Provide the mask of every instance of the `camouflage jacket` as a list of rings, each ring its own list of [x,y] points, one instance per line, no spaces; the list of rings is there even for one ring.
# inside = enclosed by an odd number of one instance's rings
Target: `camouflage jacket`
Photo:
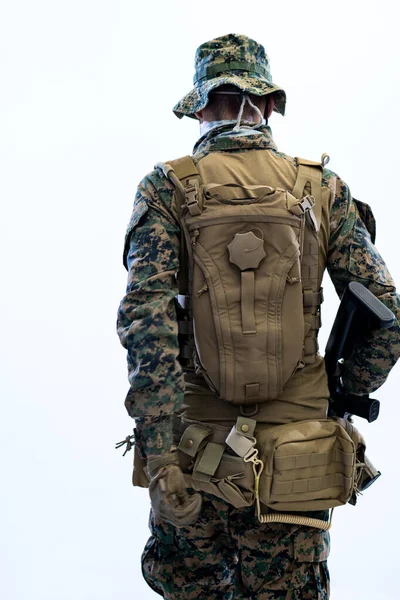
[[[129,414],[136,419],[136,436],[140,451],[147,456],[167,452],[173,443],[172,430],[172,416],[182,405],[184,394],[184,378],[177,358],[179,353],[178,332],[174,301],[177,291],[176,275],[179,265],[180,228],[171,211],[174,187],[157,168],[146,176],[139,185],[125,239],[124,263],[129,272],[126,294],[119,307],[117,328],[121,343],[127,350],[130,388],[125,403]],[[332,177],[336,180],[335,196],[330,215],[330,231],[327,270],[340,297],[349,281],[358,281],[365,285],[400,318],[400,297],[396,293],[394,282],[374,244],[374,221],[371,213],[361,214],[346,184],[332,172],[325,168],[322,185],[328,185]],[[383,384],[400,353],[400,328],[397,324],[390,329],[375,332],[368,345],[360,348],[346,361],[343,378],[346,390],[355,393],[370,393]],[[232,126],[222,124],[205,133],[195,145],[193,157],[195,163],[213,151],[238,151],[250,149],[266,149],[296,165],[295,159],[278,152],[269,128],[263,125],[255,131],[232,132]]]

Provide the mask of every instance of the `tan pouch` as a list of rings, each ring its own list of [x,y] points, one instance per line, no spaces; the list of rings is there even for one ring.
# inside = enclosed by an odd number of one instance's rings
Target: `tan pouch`
[[[199,491],[211,494],[227,502],[236,508],[248,507],[254,503],[254,476],[252,468],[250,464],[244,462],[242,458],[232,456],[226,453],[222,454],[219,464],[215,471],[213,468],[208,472],[204,473],[207,468],[202,466],[202,461],[209,445],[198,455],[192,474],[185,474],[185,479],[188,485],[197,491]]]
[[[211,494],[231,504],[236,508],[251,506],[254,502],[254,474],[252,466],[240,457],[228,453],[225,440],[232,428],[210,423],[204,423],[182,419],[179,435],[176,440],[178,447],[179,464],[184,474],[187,486],[195,490]]]
[[[355,445],[351,437],[337,420],[331,419],[311,420],[281,425],[258,431],[256,435],[259,457],[264,464],[259,483],[259,494],[261,503],[277,511],[309,511],[329,509],[347,503],[353,492],[355,480]]]

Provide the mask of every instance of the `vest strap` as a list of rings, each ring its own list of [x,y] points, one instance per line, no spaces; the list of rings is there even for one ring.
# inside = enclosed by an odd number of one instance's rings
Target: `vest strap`
[[[199,173],[191,157],[192,156],[187,155],[179,159],[169,162],[173,169],[178,179],[182,181],[192,177],[199,177]]]
[[[179,442],[178,449],[189,456],[194,457],[197,453],[203,441],[212,433],[212,429],[206,427],[196,423],[188,426],[185,430]]]
[[[321,183],[322,178],[323,164],[296,157],[296,160],[298,165],[297,178],[292,193],[297,198],[302,199],[304,195],[304,191],[308,183],[310,187],[310,192],[315,201],[315,206],[313,210],[319,227],[321,220],[322,205],[321,207],[322,198]]]
[[[178,217],[180,217],[183,205],[187,204],[190,214],[195,215],[202,213],[199,204],[200,174],[191,156],[188,155],[183,157],[169,162],[169,163],[157,165],[174,184],[176,192],[175,197]],[[192,331],[188,331],[186,341],[184,345],[180,350],[180,356],[186,361],[185,370],[189,371],[194,369],[194,361],[195,347],[193,333],[193,320],[192,301],[191,297],[192,291],[192,271],[188,251],[188,242],[183,228],[181,225],[181,232],[179,262],[180,267],[177,276],[179,294],[186,296],[187,300],[185,304],[185,320],[191,323]]]
[[[193,472],[193,479],[203,481],[209,482],[214,475],[221,461],[225,449],[225,445],[212,442],[208,442],[195,464]]]

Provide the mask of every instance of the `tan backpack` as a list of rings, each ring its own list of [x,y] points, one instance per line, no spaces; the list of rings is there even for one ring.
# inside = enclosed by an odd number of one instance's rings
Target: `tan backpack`
[[[297,179],[293,191],[274,189],[266,184],[252,185],[224,182],[224,157],[216,153],[215,162],[221,169],[221,181],[205,184],[190,156],[158,166],[176,187],[174,211],[180,218],[183,236],[179,282],[179,294],[184,297],[186,310],[178,320],[181,337],[191,333],[193,324],[193,343],[184,349],[186,360],[194,352],[195,368],[201,372],[212,390],[222,399],[235,404],[254,404],[276,398],[294,372],[306,363],[314,362],[317,349],[316,333],[320,325],[319,311],[323,292],[318,289],[318,233],[321,217],[321,192],[322,164],[299,159]],[[312,193],[303,194],[305,188]]]

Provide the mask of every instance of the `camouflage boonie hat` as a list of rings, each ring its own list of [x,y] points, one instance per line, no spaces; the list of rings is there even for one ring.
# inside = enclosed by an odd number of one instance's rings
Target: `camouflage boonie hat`
[[[243,91],[260,96],[275,93],[275,111],[283,115],[285,111],[286,97],[284,90],[272,83],[268,57],[263,46],[243,35],[229,34],[212,40],[203,44],[197,49],[195,57],[195,65],[194,88],[175,105],[173,111],[178,118],[185,116],[196,118],[194,113],[204,108],[208,102],[208,94],[214,89],[225,84],[235,85]]]

